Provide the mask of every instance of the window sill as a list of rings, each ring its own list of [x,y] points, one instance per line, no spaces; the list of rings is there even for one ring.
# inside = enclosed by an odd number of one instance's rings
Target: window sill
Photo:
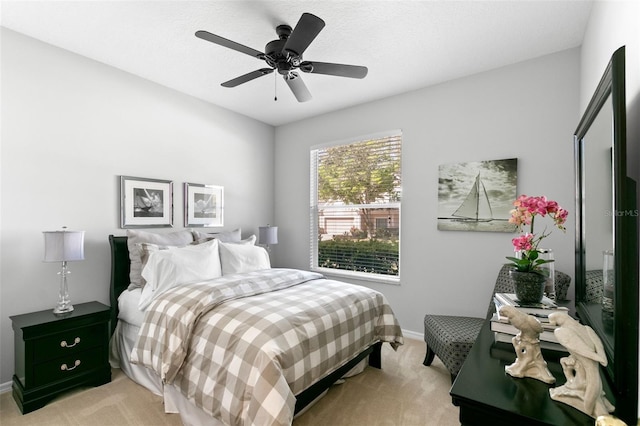
[[[348,279],[361,281],[374,283],[378,283],[392,285],[400,285],[400,278],[396,276],[375,275],[366,273],[332,269],[328,268],[313,268],[310,270],[323,274],[326,278]]]

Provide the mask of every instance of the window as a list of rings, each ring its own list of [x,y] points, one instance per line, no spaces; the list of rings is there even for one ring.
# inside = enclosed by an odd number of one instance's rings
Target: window
[[[339,274],[357,275],[366,279],[382,279],[386,281],[398,281],[400,273],[401,143],[401,131],[396,131],[383,134],[364,137],[354,140],[312,148],[310,153],[311,167],[310,233],[311,239],[310,265],[312,269],[319,269]]]

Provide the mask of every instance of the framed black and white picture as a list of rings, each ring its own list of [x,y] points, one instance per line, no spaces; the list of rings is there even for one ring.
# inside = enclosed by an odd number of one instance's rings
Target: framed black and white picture
[[[121,198],[120,202],[121,214],[121,228],[163,227],[173,227],[173,182],[168,180],[151,179],[145,178],[126,176],[121,176]]]
[[[184,227],[210,227],[223,226],[223,198],[224,188],[221,186],[190,183],[184,183]]]
[[[445,164],[439,166],[438,199],[438,229],[449,231],[477,231],[500,232],[515,232],[516,228],[514,224],[509,223],[510,213],[517,196],[517,159],[511,159]]]

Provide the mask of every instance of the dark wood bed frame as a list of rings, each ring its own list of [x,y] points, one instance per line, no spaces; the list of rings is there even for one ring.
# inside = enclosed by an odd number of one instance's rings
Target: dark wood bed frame
[[[119,236],[109,235],[109,241],[111,249],[111,257],[112,261],[111,268],[110,293],[111,313],[111,334],[115,329],[118,318],[118,298],[121,293],[128,288],[129,284],[130,265],[129,254],[126,236]],[[300,411],[313,401],[366,357],[369,356],[368,362],[370,366],[381,369],[381,350],[382,342],[376,342],[367,348],[353,359],[300,393],[296,397],[295,414]]]

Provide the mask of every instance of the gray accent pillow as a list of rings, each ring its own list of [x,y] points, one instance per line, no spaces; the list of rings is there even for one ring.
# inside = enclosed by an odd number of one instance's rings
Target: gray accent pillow
[[[192,230],[194,240],[201,240],[211,238],[215,238],[222,242],[239,242],[242,240],[241,233],[241,228],[238,228],[232,231],[226,231],[213,233],[209,233],[201,232],[196,230]]]

